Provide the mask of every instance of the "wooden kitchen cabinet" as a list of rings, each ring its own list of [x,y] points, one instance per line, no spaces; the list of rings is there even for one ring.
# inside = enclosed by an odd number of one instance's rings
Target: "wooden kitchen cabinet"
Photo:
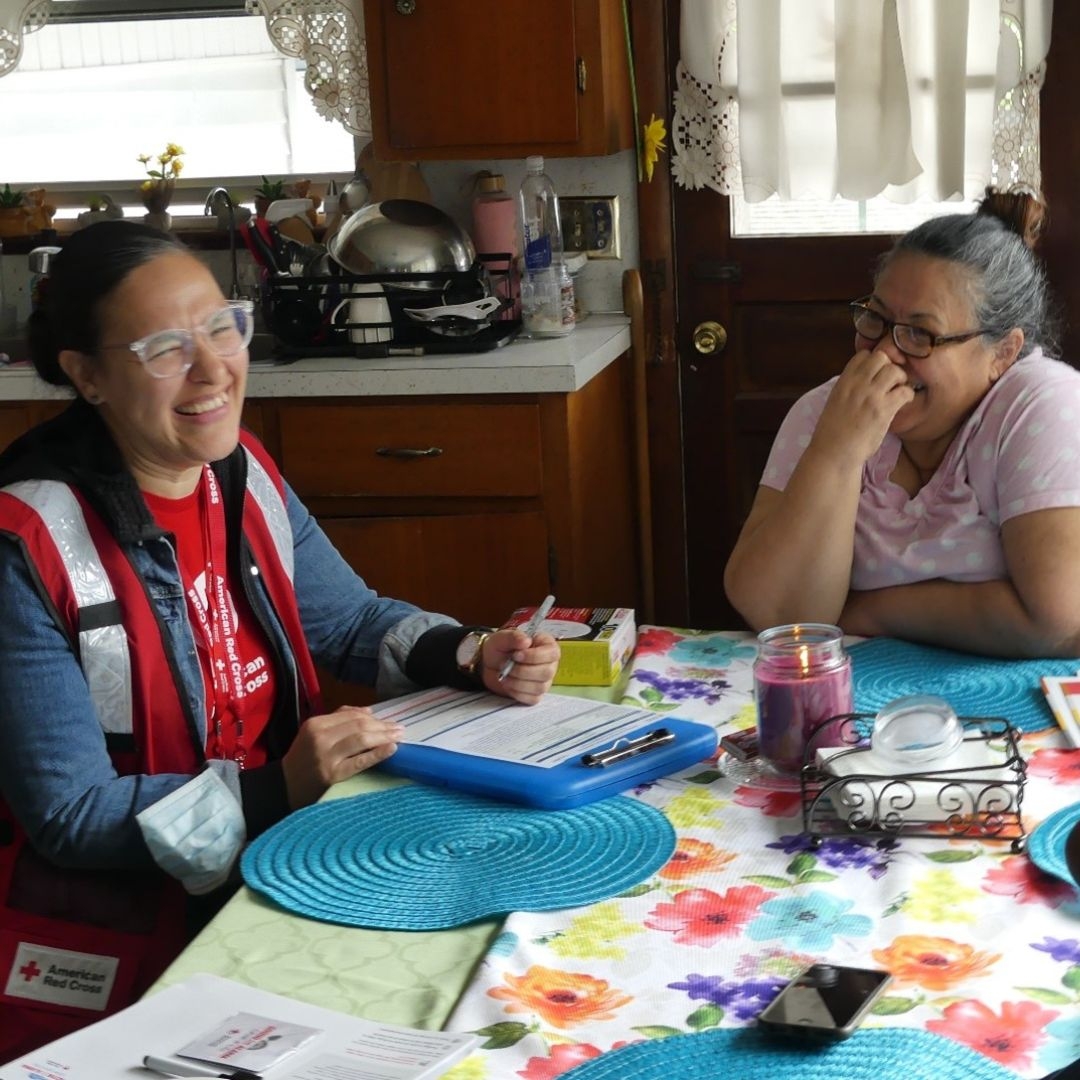
[[[521,158],[533,153],[556,157],[606,155],[632,146],[634,137],[629,70],[621,0],[505,0],[481,5],[474,0],[364,0],[366,46],[369,68],[374,151],[380,160]]]
[[[472,624],[498,625],[518,606],[536,604],[551,591],[562,605],[636,606],[639,588],[628,356],[621,357],[573,393],[346,399],[258,399],[265,443],[291,485],[350,564],[375,590]],[[323,675],[324,693],[330,706],[371,699]]]

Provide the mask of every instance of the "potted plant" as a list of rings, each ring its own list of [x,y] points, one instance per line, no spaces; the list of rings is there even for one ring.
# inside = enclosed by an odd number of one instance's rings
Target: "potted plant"
[[[263,175],[261,184],[255,191],[255,201],[256,213],[258,217],[264,217],[269,206],[274,201],[284,197],[284,181],[280,179],[272,181]]]
[[[143,218],[146,223],[162,229],[168,229],[171,223],[167,210],[173,194],[175,183],[183,168],[182,156],[184,149],[172,142],[166,144],[165,150],[156,157],[156,167],[151,166],[151,155],[141,154],[137,159],[144,167],[148,177],[141,182],[139,190],[144,205],[148,212]]]
[[[0,192],[0,237],[20,236],[28,233],[29,209],[26,205],[24,192],[20,190],[13,190],[7,182]]]

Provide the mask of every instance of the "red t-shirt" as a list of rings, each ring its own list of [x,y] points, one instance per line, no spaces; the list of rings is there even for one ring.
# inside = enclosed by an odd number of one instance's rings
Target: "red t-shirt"
[[[212,757],[241,760],[244,767],[263,765],[267,758],[263,736],[275,702],[276,682],[269,656],[269,644],[244,595],[235,582],[221,552],[215,560],[215,572],[225,574],[224,597],[231,613],[231,640],[218,651],[216,662],[234,668],[227,691],[214,678],[215,657],[198,611],[216,622],[215,597],[207,595],[208,565],[211,561],[209,519],[211,509],[221,515],[220,528],[223,536],[224,512],[222,505],[210,508],[205,479],[192,494],[175,500],[144,492],[144,498],[156,522],[175,537],[180,571],[204,678],[207,725],[207,756]]]

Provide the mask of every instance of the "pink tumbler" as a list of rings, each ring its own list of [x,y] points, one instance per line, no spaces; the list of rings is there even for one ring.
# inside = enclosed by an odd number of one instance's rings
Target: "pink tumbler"
[[[478,255],[508,252],[511,259],[483,260],[483,265],[494,275],[496,295],[513,299],[514,304],[503,313],[502,319],[520,318],[520,279],[515,260],[520,253],[520,245],[516,199],[505,191],[504,177],[499,174],[479,173],[476,182],[476,192],[472,205],[472,237]]]

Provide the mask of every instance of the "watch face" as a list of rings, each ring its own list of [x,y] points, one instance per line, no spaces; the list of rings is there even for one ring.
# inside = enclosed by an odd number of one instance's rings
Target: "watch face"
[[[470,632],[459,642],[456,651],[456,662],[460,669],[471,674],[477,660],[481,642],[480,636],[474,632]]]

